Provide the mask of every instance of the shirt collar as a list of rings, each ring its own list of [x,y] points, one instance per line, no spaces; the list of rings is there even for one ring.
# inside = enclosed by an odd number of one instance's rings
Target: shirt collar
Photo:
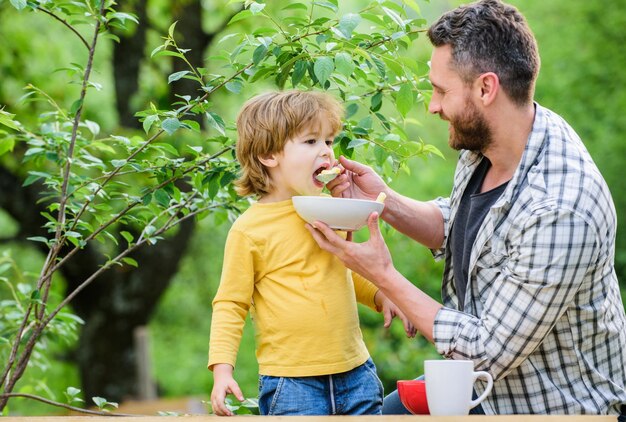
[[[494,208],[502,207],[509,203],[511,203],[517,194],[530,169],[535,165],[544,148],[547,130],[547,126],[548,118],[546,109],[534,101],[535,113],[532,129],[530,133],[520,162],[504,193],[494,205]]]

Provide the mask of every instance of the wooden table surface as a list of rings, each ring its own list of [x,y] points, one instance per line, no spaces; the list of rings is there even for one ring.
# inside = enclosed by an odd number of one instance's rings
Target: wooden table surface
[[[419,421],[426,422],[430,421],[437,422],[476,422],[484,420],[491,422],[617,422],[617,416],[561,416],[529,415],[486,416],[482,415],[464,416],[441,416],[437,417],[429,416],[408,416],[388,415],[386,416],[262,416],[262,422],[321,422],[338,419],[368,422]],[[0,417],[0,422],[135,422],[139,421],[144,422],[203,422],[220,420],[224,422],[229,422],[235,420],[250,420],[250,418],[260,418],[255,416],[236,416],[228,418],[208,416],[149,416],[127,417],[85,416],[60,416],[54,417],[50,416],[34,417]]]

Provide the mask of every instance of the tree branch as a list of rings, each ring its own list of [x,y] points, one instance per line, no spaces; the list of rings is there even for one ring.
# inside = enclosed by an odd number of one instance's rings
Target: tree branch
[[[17,397],[26,398],[34,400],[50,405],[63,408],[74,411],[78,412],[92,415],[105,416],[121,416],[126,417],[139,416],[143,416],[145,415],[131,414],[117,413],[105,411],[98,411],[80,408],[62,403],[50,400],[43,397],[38,396],[30,394],[22,393],[6,393],[4,394],[0,394],[0,398],[7,398]]]
[[[55,19],[57,20],[67,27],[76,35],[77,35],[84,45],[89,51],[90,47],[88,43],[82,35],[71,25],[66,21],[50,11],[39,6],[37,6],[36,9],[51,16]]]

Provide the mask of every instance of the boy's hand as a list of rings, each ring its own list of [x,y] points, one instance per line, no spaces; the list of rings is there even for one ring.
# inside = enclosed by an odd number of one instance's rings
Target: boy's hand
[[[397,316],[403,323],[407,337],[413,338],[416,334],[417,330],[400,309],[379,290],[375,295],[374,299],[376,306],[380,309],[384,317],[384,327],[387,328],[391,325],[392,319]]]
[[[225,403],[226,394],[233,394],[239,401],[243,401],[244,397],[237,383],[232,376],[233,368],[230,364],[217,364],[213,366],[214,379],[214,383],[211,395],[211,403],[214,413],[219,416],[232,416],[235,414],[228,409]]]

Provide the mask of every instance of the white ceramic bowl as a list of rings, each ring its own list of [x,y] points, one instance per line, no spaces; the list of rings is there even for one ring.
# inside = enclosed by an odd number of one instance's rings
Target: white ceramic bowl
[[[357,230],[367,224],[367,219],[372,212],[382,213],[385,204],[376,201],[345,198],[337,198],[326,196],[293,196],[292,201],[297,213],[306,221],[310,223],[317,221],[323,222],[333,229],[351,231]]]

